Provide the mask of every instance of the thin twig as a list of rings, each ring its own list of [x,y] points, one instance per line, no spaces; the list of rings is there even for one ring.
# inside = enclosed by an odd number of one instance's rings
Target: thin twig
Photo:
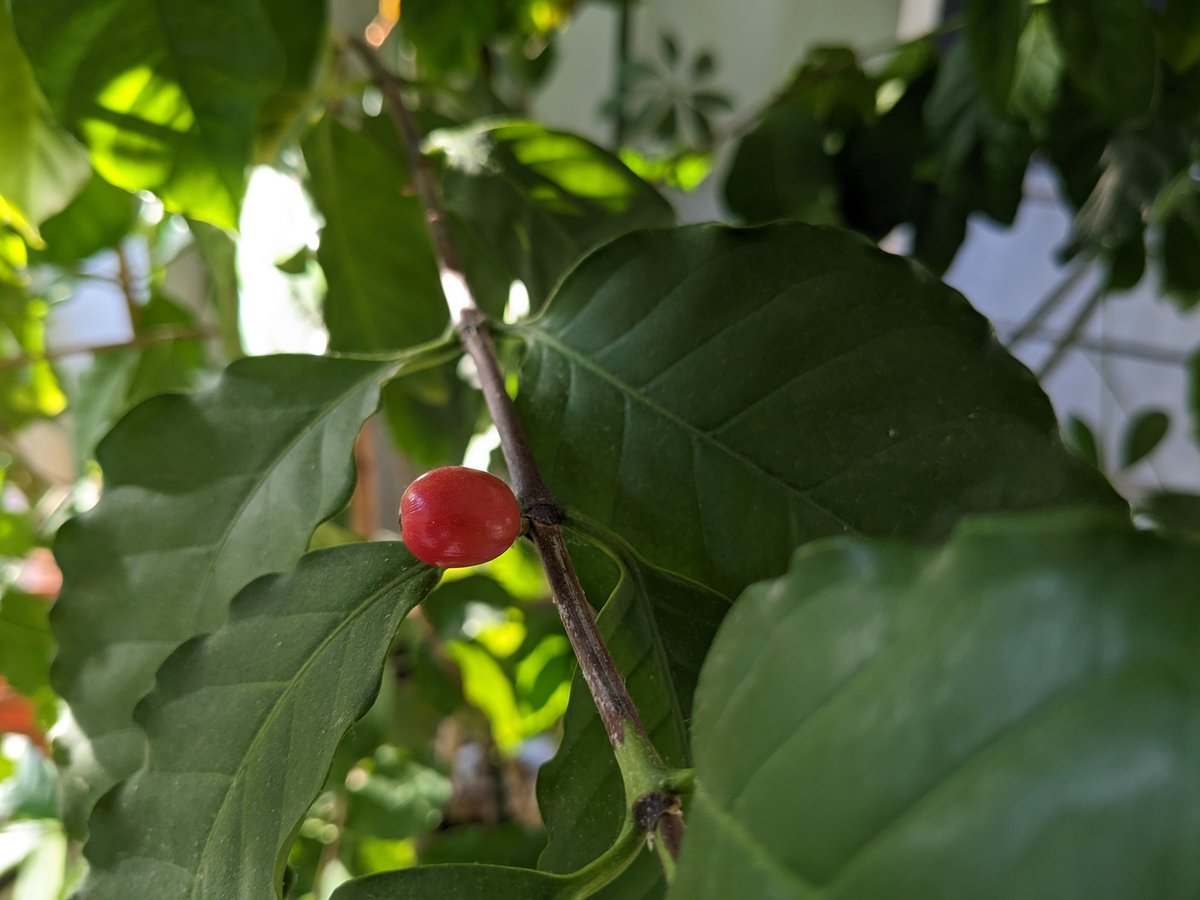
[[[1074,344],[1079,335],[1101,303],[1107,295],[1107,286],[1102,284],[1091,293],[1077,311],[1051,354],[1041,365],[1036,373],[1039,380],[1044,380],[1057,368]]]
[[[55,360],[79,354],[94,354],[149,347],[159,344],[187,340],[216,340],[221,334],[213,329],[190,327],[166,327],[152,330],[125,341],[94,345],[76,345],[49,349],[44,352],[0,359],[0,371],[32,365],[39,362]]]
[[[118,243],[116,250],[118,265],[118,283],[122,291],[129,319],[131,329],[136,332],[140,323],[141,308],[135,293],[132,269],[127,254],[123,245]]]
[[[1191,350],[1171,350],[1142,343],[1106,339],[1102,340],[1077,339],[1072,343],[1075,348],[1088,351],[1100,355],[1135,360],[1174,368],[1191,366],[1195,353]],[[1030,334],[1027,339],[1031,343],[1059,345],[1067,339],[1066,332],[1039,330]]]
[[[1060,306],[1063,301],[1088,273],[1092,267],[1092,259],[1086,259],[1080,263],[1045,296],[1026,319],[1022,321],[1007,339],[1006,344],[1010,351],[1038,330],[1042,323]]]
[[[529,522],[529,536],[537,548],[563,625],[618,760],[628,759],[635,750],[661,768],[663,763],[654,750],[622,678],[601,635],[570,558],[561,528],[562,510],[543,481],[498,364],[486,320],[475,303],[441,205],[436,175],[428,159],[420,152],[421,136],[401,93],[399,79],[382,65],[371,49],[357,40],[349,44],[373,73],[395,127],[408,151],[413,182],[423,205],[447,305],[462,344],[475,363],[486,402],[501,439],[501,447],[522,511]],[[683,823],[677,814],[649,824],[648,830],[657,834],[662,826],[670,829],[673,839],[667,845],[677,853]]]

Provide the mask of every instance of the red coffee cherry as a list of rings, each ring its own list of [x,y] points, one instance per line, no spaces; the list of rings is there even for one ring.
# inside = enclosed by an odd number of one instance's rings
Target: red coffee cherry
[[[515,541],[521,529],[521,513],[516,499],[508,485],[489,473],[459,466],[451,466],[432,470],[415,479],[404,492],[400,504],[400,519],[402,539],[411,553],[424,562],[439,567],[463,567],[484,563],[500,555]]]

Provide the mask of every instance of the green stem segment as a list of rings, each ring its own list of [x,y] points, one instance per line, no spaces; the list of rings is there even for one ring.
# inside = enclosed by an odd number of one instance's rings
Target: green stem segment
[[[367,65],[383,95],[396,132],[407,149],[414,185],[421,199],[450,316],[462,344],[475,363],[484,397],[501,439],[501,446],[522,512],[529,524],[528,533],[540,556],[560,617],[621,768],[634,823],[647,837],[661,858],[671,858],[663,870],[670,878],[683,836],[683,820],[677,796],[661,790],[668,770],[649,739],[636,708],[598,628],[569,555],[561,527],[564,512],[542,480],[498,363],[486,318],[477,307],[441,206],[436,173],[420,149],[421,135],[402,95],[397,77],[384,68],[371,49],[358,41],[350,45]]]

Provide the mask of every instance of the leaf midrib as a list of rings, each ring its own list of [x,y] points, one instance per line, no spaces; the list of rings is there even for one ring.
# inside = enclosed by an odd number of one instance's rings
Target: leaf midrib
[[[300,429],[272,459],[269,465],[258,471],[261,476],[238,506],[219,540],[210,546],[213,550],[212,557],[197,594],[199,601],[193,612],[191,625],[194,633],[198,618],[204,609],[206,595],[218,562],[233,532],[241,520],[244,512],[259,495],[263,488],[278,470],[281,460],[287,458],[301,441],[310,436],[320,426],[354,394],[362,389],[371,378],[378,377],[381,381],[385,376],[386,366],[372,367],[366,377],[356,380],[350,388],[331,400],[317,418],[313,419],[307,427]]]
[[[758,474],[771,483],[778,484],[795,496],[801,499],[817,512],[841,526],[847,534],[860,535],[860,530],[829,509],[811,498],[808,493],[766,469],[759,463],[716,439],[713,435],[705,432],[610,373],[587,357],[552,336],[538,325],[532,325],[527,329],[541,343],[557,352],[566,359],[611,385],[625,396],[638,401],[644,406],[691,436],[694,443],[704,444],[722,453]]]
[[[276,719],[297,687],[309,670],[335,640],[382,598],[419,573],[419,569],[409,569],[403,571],[369,596],[347,615],[319,644],[292,677],[286,680],[287,685],[280,693],[257,729],[242,758],[247,761],[254,755],[270,726]],[[228,802],[240,780],[247,771],[249,766],[241,766],[232,775],[210,827],[205,834],[200,855],[194,868],[191,872],[192,880],[188,897],[196,897],[197,879],[202,875],[212,840],[228,808]]]

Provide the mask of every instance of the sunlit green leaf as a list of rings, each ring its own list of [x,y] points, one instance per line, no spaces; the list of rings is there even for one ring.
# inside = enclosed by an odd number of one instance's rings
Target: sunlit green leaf
[[[1054,35],[1048,12],[1042,7],[1036,7],[1031,12],[1019,39],[1010,93],[1008,97],[1008,107],[1012,112],[1030,122],[1036,133],[1045,128],[1046,118],[1057,99],[1062,69],[1062,56]]]
[[[1127,0],[1055,0],[1048,6],[1063,53],[1067,73],[1077,88],[1103,117],[1114,123],[1143,115],[1151,105],[1158,76],[1158,63],[1153,15],[1149,4]]]
[[[972,70],[983,94],[998,110],[1004,110],[1011,90],[1018,57],[1018,42],[1022,26],[1024,0],[966,0],[964,7],[964,20]]]
[[[40,229],[45,248],[32,254],[34,262],[47,262],[62,266],[68,266],[83,260],[104,249],[116,246],[133,227],[136,221],[140,202],[135,196],[108,183],[94,172],[81,192],[62,211],[41,224]]]
[[[1100,451],[1099,444],[1092,428],[1080,417],[1071,414],[1067,419],[1064,431],[1068,445],[1079,457],[1091,465],[1099,469],[1103,469],[1103,457]]]
[[[228,228],[236,228],[259,108],[275,88],[282,74],[282,53],[259,2],[215,0],[202,6],[142,0],[96,0],[83,7],[69,0],[14,0],[12,6],[18,34],[54,112],[83,139],[101,176],[124,190],[153,190],[170,209]]]
[[[293,135],[301,116],[311,99],[312,84],[324,45],[327,28],[327,1],[323,0],[259,0],[283,54],[284,72],[280,83],[259,109],[256,131],[254,156],[257,162],[270,163],[276,159],[285,141]]]
[[[724,199],[731,211],[746,222],[760,223],[787,217],[818,224],[837,222],[838,192],[832,160],[825,150],[826,130],[803,103],[789,102],[769,109],[755,128],[743,138],[738,146],[724,186]]]
[[[512,279],[524,282],[536,310],[555,283],[583,254],[606,240],[636,228],[671,224],[674,215],[666,201],[615,157],[581,137],[524,121],[489,121],[460,129],[436,131],[428,139],[429,148],[444,155],[446,166],[443,181],[446,205],[478,239],[479,246],[494,255]]]

